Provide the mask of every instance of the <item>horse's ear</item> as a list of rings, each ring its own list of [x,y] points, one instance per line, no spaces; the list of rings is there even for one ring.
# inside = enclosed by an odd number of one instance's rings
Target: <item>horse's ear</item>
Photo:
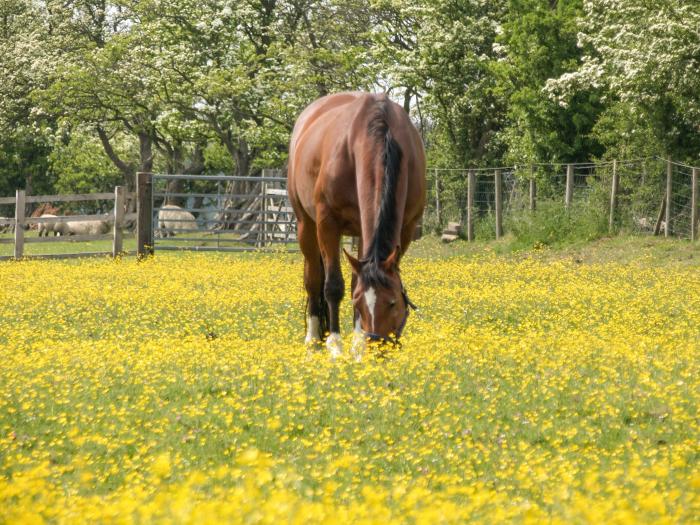
[[[354,257],[344,248],[343,247],[343,251],[351,266],[353,273],[360,275],[359,274],[361,270],[361,264],[359,260]]]
[[[386,260],[381,263],[384,270],[388,272],[389,271],[398,268],[401,253],[400,246],[397,245],[390,255],[388,256]]]

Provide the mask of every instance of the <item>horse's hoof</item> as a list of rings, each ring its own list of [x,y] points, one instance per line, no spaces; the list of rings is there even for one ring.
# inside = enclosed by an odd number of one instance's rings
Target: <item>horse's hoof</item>
[[[307,358],[322,351],[323,349],[323,342],[319,339],[305,339],[305,346],[307,353]]]
[[[326,340],[326,347],[330,353],[331,359],[335,360],[340,357],[343,353],[343,345],[341,337],[339,333],[331,333]]]
[[[362,360],[364,353],[366,349],[366,340],[363,334],[354,333],[353,340],[351,348],[351,353],[356,362],[360,362]]]

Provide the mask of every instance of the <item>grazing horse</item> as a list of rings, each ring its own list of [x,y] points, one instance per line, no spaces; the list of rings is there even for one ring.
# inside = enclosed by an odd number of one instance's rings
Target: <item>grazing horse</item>
[[[399,264],[412,239],[415,228],[422,216],[425,203],[425,156],[421,138],[403,108],[381,95],[362,93],[339,93],[318,99],[305,109],[296,122],[290,143],[288,171],[288,194],[297,219],[299,244],[305,258],[304,281],[307,294],[307,344],[318,345],[327,332],[326,346],[334,358],[342,353],[339,319],[339,306],[344,294],[340,249],[342,234],[359,237],[358,259],[344,251],[352,268],[352,297],[354,308],[353,354],[359,359],[367,339],[396,344],[406,322],[411,304],[401,282]]]

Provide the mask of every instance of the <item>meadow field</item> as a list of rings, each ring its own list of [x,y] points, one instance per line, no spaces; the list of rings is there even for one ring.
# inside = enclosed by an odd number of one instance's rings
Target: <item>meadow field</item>
[[[347,358],[332,362],[327,355],[304,349],[304,300],[300,254],[166,254],[138,263],[134,258],[0,262],[0,523],[423,523],[698,523],[700,505],[700,250],[684,241],[614,239],[558,251],[542,250],[500,254],[499,244],[441,246],[429,238],[416,244],[403,263],[404,282],[419,311],[410,315],[401,348],[382,358],[370,353],[359,363]],[[352,308],[346,299],[342,311],[348,343]]]

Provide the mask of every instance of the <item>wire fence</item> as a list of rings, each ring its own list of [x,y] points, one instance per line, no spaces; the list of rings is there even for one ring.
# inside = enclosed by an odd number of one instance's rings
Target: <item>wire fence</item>
[[[658,234],[683,238],[697,238],[697,187],[698,168],[678,162],[657,158],[592,163],[562,164],[555,163],[482,169],[452,169],[430,168],[427,173],[428,193],[423,225],[424,231],[438,233],[451,222],[468,225],[465,236],[480,239],[496,238],[534,215],[549,213],[557,206],[568,211],[570,221],[585,218],[596,221],[611,232],[622,231],[638,234]],[[473,185],[473,200],[470,207],[470,172]],[[497,232],[498,223],[503,224],[504,232]],[[497,189],[497,181],[500,176],[500,195]]]

